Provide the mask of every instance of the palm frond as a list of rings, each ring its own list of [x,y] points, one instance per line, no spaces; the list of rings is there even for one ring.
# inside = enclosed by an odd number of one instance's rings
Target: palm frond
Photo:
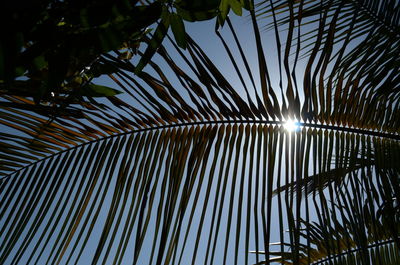
[[[229,75],[196,41],[188,36],[186,51],[182,50],[172,41],[159,48],[152,62],[136,77],[134,62],[118,58],[118,54],[104,54],[98,62],[116,69],[108,76],[124,94],[95,100],[91,98],[63,105],[37,105],[22,96],[1,95],[0,123],[8,130],[0,133],[0,168],[2,175],[0,184],[0,263],[91,264],[247,264],[275,262],[298,264],[316,262],[345,264],[357,256],[365,263],[391,256],[399,247],[399,135],[400,129],[397,51],[393,46],[384,48],[379,38],[368,38],[382,55],[371,53],[369,43],[336,50],[342,43],[334,41],[344,30],[347,41],[353,38],[354,23],[346,24],[346,15],[359,19],[350,2],[332,1],[318,9],[312,1],[290,3],[286,6],[274,1],[273,23],[275,42],[270,42],[259,28],[260,21],[252,9],[250,15],[256,64],[250,59],[250,49],[244,44],[233,21],[227,19],[225,27],[217,29],[215,34],[226,57],[223,66],[230,67],[236,76]],[[319,32],[302,44],[298,13],[304,8],[304,15],[318,16]],[[290,133],[282,126],[288,119],[297,119],[301,128]],[[300,58],[301,45],[312,47],[304,62]],[[279,20],[279,12],[289,13],[289,21]],[[281,33],[279,23],[289,24],[289,31]],[[363,33],[361,18],[357,22],[357,31]],[[390,16],[390,11],[379,15]]]
[[[371,240],[388,240],[398,233],[398,220],[393,215],[397,206],[393,202],[399,198],[395,167],[375,168],[388,171],[387,178],[383,173],[374,175],[370,169],[349,177],[349,181],[330,181],[327,190],[322,187],[314,188],[312,201],[301,195],[309,190],[296,189],[283,191],[274,196],[273,190],[294,181],[300,181],[308,176],[312,167],[317,172],[326,170],[336,163],[320,163],[331,151],[322,147],[329,146],[345,157],[351,157],[360,145],[372,146],[370,138],[329,134],[329,138],[322,130],[306,129],[296,133],[289,133],[282,127],[259,125],[235,125],[194,126],[135,132],[87,144],[52,157],[26,168],[11,178],[2,180],[1,215],[3,244],[1,250],[2,263],[38,262],[63,263],[87,262],[86,257],[95,263],[132,261],[141,264],[188,262],[232,263],[261,262],[261,256],[254,260],[248,255],[250,250],[265,251],[265,258],[277,251],[266,249],[272,237],[281,237],[280,241],[292,245],[294,262],[299,261],[301,237],[305,237],[313,244],[317,243],[313,230],[307,227],[308,234],[301,230],[305,221],[315,210],[320,229],[341,219],[345,228],[338,230],[339,223],[332,228],[343,233],[361,235],[350,229],[359,227],[354,215],[359,210],[358,217],[370,223],[365,230],[372,234]],[[366,201],[367,208],[356,208],[365,197],[373,201]],[[288,229],[289,235],[277,235],[276,231]],[[397,141],[384,141],[399,148]],[[374,187],[375,182],[381,183],[381,188]],[[362,242],[361,238],[354,245],[359,247]],[[380,155],[385,161],[390,156]],[[388,225],[394,229],[387,230]],[[152,247],[146,250],[149,243]]]
[[[335,1],[262,1],[258,8],[258,15],[269,14],[274,18],[267,21],[277,34],[281,24],[287,28],[287,35],[285,47],[285,58],[292,52],[296,66],[303,50],[305,54],[304,58],[306,66],[303,79],[303,89],[305,93],[305,100],[302,110],[302,119],[317,120],[328,123],[338,123],[346,126],[367,127],[373,130],[397,130],[398,126],[392,106],[398,106],[399,89],[397,84],[398,74],[398,61],[399,24],[398,15],[400,8],[398,1],[362,1],[341,0]],[[386,120],[395,118],[389,127],[385,125]],[[298,71],[293,66],[292,77],[298,76]],[[289,81],[289,69],[286,62],[285,67]],[[279,51],[283,45],[277,42]],[[374,124],[368,122],[371,118],[375,120]]]

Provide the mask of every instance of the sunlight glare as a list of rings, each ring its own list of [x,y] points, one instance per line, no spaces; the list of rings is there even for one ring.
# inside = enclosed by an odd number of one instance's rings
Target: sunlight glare
[[[293,132],[299,129],[299,127],[300,127],[298,122],[290,119],[286,121],[285,122],[283,125],[286,130],[290,132]]]

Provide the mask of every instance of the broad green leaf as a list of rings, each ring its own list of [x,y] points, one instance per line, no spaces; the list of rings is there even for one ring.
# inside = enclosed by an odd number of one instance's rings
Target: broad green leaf
[[[218,15],[220,25],[223,25],[226,19],[230,9],[230,1],[232,0],[221,0],[219,8],[219,17]]]
[[[112,88],[105,86],[90,83],[80,88],[79,93],[79,94],[83,96],[94,97],[101,97],[114,96],[121,93],[121,92],[113,88]]]
[[[190,22],[201,21],[209,20],[217,16],[218,12],[217,13],[217,9],[213,9],[201,11],[190,11],[177,7],[176,10],[178,15],[183,19]]]
[[[246,10],[250,10],[249,11],[254,9],[254,4],[253,2],[255,1],[251,0],[240,0],[240,2],[244,9],[245,8]]]
[[[178,45],[179,46],[184,49],[186,49],[187,45],[186,38],[186,34],[184,24],[181,17],[178,14],[172,13],[170,17],[171,21],[171,26],[174,37]]]
[[[15,70],[15,76],[18,77],[22,76],[26,73],[26,69],[24,67],[20,66],[18,67],[16,67]]]
[[[229,4],[232,9],[236,15],[241,16],[242,16],[242,4],[237,0],[229,0]]]
[[[40,70],[46,67],[47,65],[47,63],[44,56],[42,55],[40,56],[39,56],[33,59],[33,63],[35,68],[39,70]]]
[[[151,40],[148,43],[148,45],[144,53],[139,62],[135,68],[135,74],[137,75],[141,73],[143,69],[148,63],[156,52],[157,50],[160,46],[162,42],[168,31],[168,29],[170,25],[170,18],[168,14],[165,14],[158,25]]]
[[[219,5],[221,0],[193,0],[189,1],[185,0],[176,0],[178,1],[174,1],[174,7],[184,9],[190,12],[206,11],[208,10],[217,9]]]

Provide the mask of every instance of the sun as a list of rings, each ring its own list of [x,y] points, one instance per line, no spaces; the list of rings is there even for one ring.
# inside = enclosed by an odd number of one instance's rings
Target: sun
[[[285,121],[283,125],[286,130],[290,132],[293,132],[299,129],[300,127],[299,122],[294,120],[288,119],[289,120]]]

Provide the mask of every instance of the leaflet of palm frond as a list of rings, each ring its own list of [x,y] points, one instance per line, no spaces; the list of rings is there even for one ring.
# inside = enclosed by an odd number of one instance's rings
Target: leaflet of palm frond
[[[188,36],[188,54],[184,54],[177,47],[177,51],[198,80],[196,81],[186,71],[182,71],[170,57],[164,48],[160,47],[158,52],[177,76],[182,86],[186,89],[193,104],[197,106],[202,114],[207,110],[207,117],[214,113],[208,113],[211,110],[224,118],[247,119],[268,119],[271,117],[281,119],[281,110],[277,96],[276,96],[271,84],[263,50],[262,41],[258,33],[256,39],[257,49],[261,67],[260,72],[262,82],[261,89],[255,87],[253,81],[253,87],[257,104],[255,104],[249,94],[247,86],[239,70],[238,61],[236,61],[233,55],[234,51],[226,44],[224,38],[217,32],[224,45],[228,56],[239,78],[242,82],[243,87],[247,94],[246,100],[242,99],[230,83],[199,46]],[[171,82],[158,70],[156,65],[152,64],[153,68],[160,76],[158,84],[162,86],[164,91],[170,94],[161,93],[161,89],[151,85],[156,93],[161,96],[157,100],[165,101],[166,105],[173,107],[178,102],[182,105],[182,100],[177,97]],[[290,90],[287,94],[291,112],[295,113],[297,117],[299,112],[294,110],[300,110],[298,92],[297,90],[294,96],[291,83],[288,88]],[[241,46],[232,27],[230,27],[236,40],[237,46],[245,65],[244,65],[251,80],[255,80],[246,59]],[[183,114],[189,109],[188,106],[183,105],[178,113]],[[148,74],[144,73],[140,75],[150,86]],[[254,28],[257,33],[258,31],[257,23],[254,19]],[[201,101],[196,100],[195,95],[199,96]],[[125,70],[132,69],[132,67],[126,66]],[[229,20],[227,25],[231,25]],[[281,98],[284,102],[286,98]]]
[[[395,158],[400,157],[398,142],[384,141],[380,142],[376,141],[373,148],[367,152],[367,150],[362,148],[368,148],[365,146],[358,149],[357,145],[351,150],[344,151],[339,148],[347,148],[343,146],[335,149],[335,154],[331,154],[335,161],[328,160],[332,163],[325,171],[312,175],[304,177],[300,182],[294,182],[281,187],[273,192],[276,194],[288,189],[295,189],[299,187],[304,191],[309,191],[303,195],[311,195],[312,191],[319,190],[319,184],[322,188],[322,190],[332,183],[343,183],[347,177],[352,177],[351,173],[373,168],[382,174],[390,174],[394,177],[385,179],[391,179],[390,183],[392,189],[396,189],[396,194],[400,194],[398,187],[398,180],[394,176],[400,172]],[[333,132],[330,133],[331,138],[325,138],[330,142],[327,150],[324,149],[323,152],[333,152],[333,146],[331,142],[333,140]],[[346,139],[349,141],[354,141],[354,139]],[[362,136],[363,143],[365,140]],[[339,133],[335,136],[339,137]]]
[[[162,57],[177,77],[183,87],[189,95],[192,104],[194,104],[207,120],[210,115],[215,119],[216,115],[221,116],[218,118],[253,119],[267,118],[265,109],[265,105],[261,105],[260,99],[256,91],[257,107],[249,96],[245,102],[212,61],[196,43],[188,36],[188,54],[183,54],[177,47],[177,51],[182,57],[192,71],[195,78],[187,74],[190,71],[183,71],[171,58],[167,51],[162,47],[159,48],[158,52]],[[163,73],[155,63],[149,63],[159,76],[157,80],[154,80],[155,75],[150,75],[144,72],[139,75],[159,97],[154,98],[147,93],[147,88],[140,85],[134,80],[127,77],[135,86],[140,87],[139,95],[144,94],[144,100],[152,99],[152,104],[158,104],[165,101],[165,105],[176,109],[176,113],[180,115],[187,113],[189,109],[194,114],[190,117],[193,121],[193,115],[199,116],[199,113],[194,113],[193,107],[182,100],[180,96],[176,91],[173,85]],[[275,106],[269,106],[272,114],[279,112],[278,103],[273,91],[270,88],[268,93],[272,96]],[[231,55],[230,60],[235,67],[237,63]],[[230,53],[229,47],[225,46],[228,56]],[[128,65],[124,69],[132,69]],[[238,43],[239,49],[241,49],[239,42]],[[131,65],[128,62],[124,64]],[[266,74],[266,68],[263,73]]]
[[[124,90],[127,93],[131,96],[160,122],[165,123],[189,120],[194,121],[198,119],[203,119],[190,104],[184,101],[165,75],[156,64],[150,62],[150,66],[155,70],[156,75],[150,75],[143,71],[140,76],[147,86],[140,83],[126,72],[118,72],[118,79],[123,80],[128,87],[132,89],[134,93],[130,92],[120,81],[115,80]],[[211,105],[210,100],[214,101],[218,98],[215,94],[213,89],[209,90],[211,94],[211,98],[203,92],[202,85],[197,84],[187,73],[188,71],[184,71],[173,62],[163,47],[160,47],[158,52],[166,61],[171,69],[176,75],[184,89],[188,92],[193,105],[197,107],[199,111],[206,119],[210,119],[210,116],[216,119],[215,112],[220,116],[220,112],[225,113],[227,112],[223,104],[220,104],[222,110],[218,111]],[[131,69],[131,63],[125,61],[125,69]],[[198,96],[203,99],[199,100],[194,96]],[[160,79],[154,79],[158,74]],[[156,96],[152,95],[151,91],[155,92]],[[203,100],[208,104],[205,105]],[[176,119],[174,115],[177,115]]]
[[[71,102],[67,105],[54,105],[50,103],[47,105],[38,105],[28,98],[6,95],[2,95],[0,118],[0,123],[10,129],[13,133],[13,137],[3,137],[2,145],[8,148],[1,151],[4,151],[4,156],[1,160],[2,168],[2,175],[31,163],[43,156],[37,154],[42,153],[49,155],[74,146],[84,142],[138,128],[160,123],[155,119],[162,120],[155,115],[152,116],[132,106],[125,103],[116,97],[110,96],[105,99],[118,108],[111,108],[103,101],[99,102],[94,99],[89,99],[89,101]],[[29,157],[29,161],[22,160],[22,157]],[[17,159],[15,155],[19,155],[21,159]],[[35,155],[29,156],[29,152]]]
[[[199,79],[204,84],[214,101],[220,108],[222,113],[226,113],[225,118],[232,117],[238,119],[254,119],[255,117],[249,108],[248,103],[244,101],[228,82],[223,75],[202,50],[192,41],[188,43],[192,49],[189,49],[191,56],[195,63],[199,75]],[[219,99],[218,93],[222,96],[222,100]]]
[[[256,9],[257,16],[268,17],[272,17],[274,10],[277,15],[277,22],[279,26],[288,25],[290,20],[285,14],[289,13],[290,8],[296,11],[294,15],[298,23],[297,27],[308,25],[317,25],[319,21],[318,16],[329,9],[328,19],[332,19],[335,15],[335,10],[341,10],[340,14],[338,18],[338,23],[335,29],[336,37],[334,41],[336,43],[342,42],[346,38],[345,36],[351,32],[349,41],[369,33],[373,32],[372,36],[379,36],[384,38],[380,43],[387,43],[387,40],[394,37],[398,39],[400,35],[398,14],[400,11],[400,7],[397,1],[393,0],[377,1],[357,1],[345,0],[323,1],[290,1],[283,0],[279,1],[264,1],[260,3]],[[309,27],[303,34],[308,44],[304,46],[307,52],[312,45],[307,41],[316,37],[317,33],[316,27]],[[323,34],[327,37],[330,25],[325,25]],[[274,28],[273,24],[269,24],[270,29]],[[307,22],[301,23],[304,19]],[[324,37],[324,41],[329,40]],[[368,37],[364,39],[368,42]]]
[[[349,264],[348,262],[352,261],[353,255],[362,260],[362,264],[368,264],[371,262],[378,264],[384,262],[388,264],[395,264],[399,261],[400,255],[392,255],[385,253],[388,248],[395,253],[398,246],[396,241],[388,231],[386,223],[375,216],[371,216],[369,207],[365,200],[362,215],[358,212],[352,213],[353,220],[345,218],[340,221],[334,220],[334,226],[330,226],[326,224],[320,225],[316,223],[309,223],[303,220],[301,221],[303,226],[307,228],[308,233],[301,232],[302,237],[312,243],[313,247],[310,251],[303,243],[301,256],[303,261],[310,259],[305,264]],[[328,247],[336,251],[331,256],[327,250]],[[287,252],[283,254],[287,256],[291,253]],[[278,256],[283,253],[274,253]],[[305,251],[309,252],[308,257]],[[364,244],[360,240],[365,240]]]
[[[32,154],[44,153],[51,154],[81,143],[84,141],[100,136],[105,136],[100,130],[107,132],[116,132],[117,125],[112,119],[108,119],[107,114],[99,115],[95,112],[103,110],[97,109],[92,112],[77,108],[71,108],[71,111],[79,113],[78,119],[69,113],[65,113],[55,119],[52,115],[52,111],[37,112],[36,108],[43,108],[40,106],[36,106],[32,101],[25,99],[8,96],[4,98],[6,103],[12,103],[7,106],[3,106],[0,115],[0,123],[8,127],[14,134],[8,137],[4,134],[2,145],[7,145],[7,149],[3,149],[5,156],[2,160],[2,163],[8,164],[12,162],[16,162],[16,158],[11,155],[18,153],[22,157]],[[13,165],[14,170],[29,164],[41,156],[35,155],[36,159],[30,156],[32,160]],[[25,106],[32,106],[32,109],[28,108],[21,108],[15,105],[19,101],[23,101]],[[108,121],[113,127],[106,124]],[[49,105],[49,110],[54,110]]]
[[[341,153],[341,157],[336,155],[336,164],[340,164],[340,161],[349,161],[344,163],[349,164],[348,168],[354,168],[348,174],[348,179],[339,181],[335,180],[326,185],[323,181],[314,181],[325,187],[313,187],[313,200],[319,216],[319,223],[312,224],[308,221],[301,220],[302,226],[300,233],[301,237],[313,246],[300,251],[302,259],[309,258],[308,264],[348,264],[352,259],[352,255],[356,255],[361,260],[362,264],[368,264],[372,261],[379,262],[387,262],[392,265],[398,263],[399,255],[383,255],[388,248],[394,251],[400,245],[399,231],[400,227],[398,222],[400,213],[397,201],[399,189],[397,185],[399,173],[398,164],[394,159],[399,156],[397,142],[392,143],[378,138],[374,139],[359,138],[355,143],[336,142],[336,149]],[[347,151],[349,146],[358,147],[356,154],[364,160],[368,160],[374,162],[359,168],[355,168],[357,160],[351,158],[351,152]],[[315,195],[319,189],[321,201],[317,202]],[[326,203],[327,199],[323,200],[324,196],[329,196],[331,201],[329,207]],[[323,150],[317,151],[319,155],[327,152]],[[298,247],[292,244],[291,249]],[[346,150],[339,151],[340,147]],[[307,246],[302,242],[303,247]],[[276,191],[279,196],[280,191]]]
[[[379,51],[380,47],[377,46],[364,54],[360,52],[357,57],[360,61],[366,65],[353,70],[347,69],[347,65],[337,76],[339,81],[337,84],[339,88],[335,93],[335,97],[334,102],[337,107],[334,111],[335,120],[342,118],[348,121],[347,123],[353,122],[350,118],[352,114],[362,118],[355,120],[355,126],[365,126],[373,129],[390,131],[394,131],[398,130],[398,126],[397,114],[393,111],[392,106],[397,106],[399,93],[397,82],[398,76],[394,73],[399,66],[392,63],[394,59],[390,61],[378,54],[373,53],[375,48]],[[355,50],[352,54],[354,61],[356,58],[355,54],[361,51]],[[383,63],[387,63],[390,69],[380,65]],[[344,116],[342,115],[337,115],[341,112],[349,113]],[[368,121],[372,119],[376,119],[373,124]],[[393,52],[386,55],[393,56]],[[392,86],[388,91],[388,85]]]
[[[48,106],[32,104],[29,100],[28,102],[21,100],[23,97],[2,95],[1,97],[6,100],[1,102],[0,103],[1,108],[12,108],[16,110],[20,110],[33,112],[42,115],[46,115],[52,114],[60,116],[68,116],[80,118],[82,117],[82,113],[78,110],[69,108],[63,108]]]
[[[292,32],[297,30],[299,37],[292,39],[296,42],[295,62],[298,57],[298,49],[306,49],[307,68],[304,72],[304,90],[306,99],[302,108],[302,116],[304,120],[317,120],[321,122],[334,124],[338,123],[346,126],[363,127],[379,130],[397,131],[399,127],[397,114],[393,112],[391,105],[398,106],[399,89],[397,84],[399,63],[399,52],[397,48],[399,42],[398,25],[398,17],[399,7],[397,2],[389,1],[323,1],[295,2],[293,7],[290,1],[280,1],[271,3],[267,9],[276,22],[270,22],[272,28],[276,29],[277,24],[289,25],[287,45],[290,45]],[[275,14],[283,8],[287,13],[294,14],[294,18]],[[302,19],[308,23],[307,18],[314,19],[309,26],[297,26],[294,21],[301,25]],[[363,35],[362,39],[354,40]],[[302,39],[299,31],[303,32]]]
[[[313,248],[308,248],[306,244],[301,244],[300,264],[354,264],[354,255],[360,260],[362,264],[371,264],[369,263],[378,264],[384,262],[388,264],[396,264],[399,260],[400,256],[387,253],[387,248],[392,252],[397,252],[396,239],[393,239],[391,232],[388,233],[387,224],[375,216],[371,216],[369,212],[370,210],[365,200],[362,216],[357,212],[352,214],[352,220],[344,218],[341,221],[333,220],[334,226],[325,223],[321,225],[314,223],[309,223],[303,220],[301,221],[304,228],[300,233],[304,239],[312,243]],[[291,251],[282,253],[278,252],[273,254],[280,257],[270,259],[270,261],[278,261],[284,264],[294,264],[282,258],[290,256]],[[329,254],[329,249],[334,251],[333,254]],[[291,248],[295,247],[290,245],[284,244]]]

